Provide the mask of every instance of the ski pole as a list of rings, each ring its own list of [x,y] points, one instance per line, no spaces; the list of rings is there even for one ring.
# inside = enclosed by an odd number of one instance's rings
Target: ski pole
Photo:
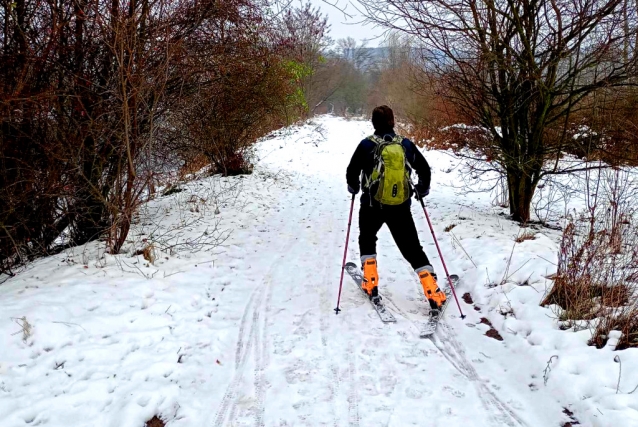
[[[428,214],[422,197],[418,197],[422,207],[434,241],[439,255],[452,292],[458,307],[461,315],[461,319],[464,319],[466,317],[463,312],[461,307],[452,281],[445,262],[440,248],[436,237],[434,232],[433,227]]]
[[[349,216],[345,246],[343,259],[342,266],[340,282],[338,295],[337,306],[334,310],[338,316],[339,311],[341,311],[339,307],[340,303],[340,299],[344,274],[347,252],[348,245],[352,219],[353,210],[355,199],[355,194],[352,194],[352,198]]]

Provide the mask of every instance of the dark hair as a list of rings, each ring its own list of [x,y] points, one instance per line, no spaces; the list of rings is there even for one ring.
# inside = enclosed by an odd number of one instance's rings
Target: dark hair
[[[372,123],[375,130],[378,133],[384,134],[393,131],[394,125],[395,125],[394,116],[392,109],[386,105],[375,107],[372,113]]]

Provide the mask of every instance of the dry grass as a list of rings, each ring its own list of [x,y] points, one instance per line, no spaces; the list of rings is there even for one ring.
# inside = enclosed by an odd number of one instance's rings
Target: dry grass
[[[142,251],[143,258],[147,261],[153,265],[156,259],[155,249],[153,244],[146,246]]]
[[[436,130],[428,126],[423,126],[413,125],[408,128],[402,129],[403,134],[411,140],[417,145],[422,147],[425,146],[430,146],[435,139]]]
[[[210,165],[210,161],[204,154],[198,154],[186,160],[184,165],[179,169],[178,176],[178,181],[184,181],[190,175],[195,174],[204,168]]]
[[[583,320],[592,331],[591,345],[601,348],[606,345],[611,330],[621,331],[622,335],[616,346],[617,350],[638,346],[638,292],[635,281],[628,280],[634,275],[637,259],[631,252],[629,258],[621,257],[607,241],[611,233],[592,233],[584,243],[578,244],[572,227],[568,226],[564,234],[559,257],[559,266],[557,275],[553,278],[554,285],[541,304],[559,307],[558,318],[570,327]]]
[[[517,243],[521,243],[528,240],[535,240],[536,238],[536,233],[530,231],[526,231],[516,237],[515,242]]]
[[[598,298],[600,305],[607,307],[614,307],[616,308],[630,305],[631,301],[636,297],[634,289],[630,286],[626,284],[620,284],[610,287],[603,285],[595,285],[591,287],[591,292],[592,298]]]
[[[542,305],[558,305],[563,311],[559,318],[564,321],[570,320],[591,320],[599,316],[604,314],[606,308],[618,308],[628,306],[631,300],[635,296],[630,286],[623,284],[619,284],[612,286],[607,286],[599,284],[592,284],[583,278],[576,281],[569,281],[569,278],[562,276],[556,276],[554,279],[554,285],[552,289],[542,302]]]
[[[134,254],[136,256],[142,255],[144,259],[150,263],[150,264],[154,264],[155,261],[157,257],[156,252],[156,250],[153,244],[151,244],[146,246],[142,249],[141,250],[137,250]]]
[[[630,181],[617,171],[599,172],[598,179],[588,179],[592,184],[588,212],[570,220],[563,233],[558,256],[557,274],[552,277],[554,285],[540,304],[553,306],[558,317],[563,322],[562,329],[577,328],[589,328],[593,334],[588,344],[601,348],[607,344],[611,330],[620,331],[621,335],[615,350],[638,346],[638,224],[634,201],[638,196],[635,191],[624,187]]]
[[[618,315],[601,316],[600,322],[594,332],[589,344],[601,349],[607,344],[608,336],[610,331],[620,331],[622,335],[615,348],[617,350],[623,350],[629,348],[638,348],[638,310],[634,310]]]
[[[455,223],[453,223],[449,225],[444,229],[445,232],[449,232],[457,226],[457,224]]]
[[[31,336],[32,334],[33,327],[28,321],[24,315],[23,317],[19,318],[13,318],[12,320],[21,327],[21,330],[11,335],[16,335],[22,333],[22,338],[25,343]]]

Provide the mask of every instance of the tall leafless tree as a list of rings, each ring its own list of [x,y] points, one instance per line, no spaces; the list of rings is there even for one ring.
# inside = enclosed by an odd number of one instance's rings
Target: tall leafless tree
[[[507,177],[510,210],[513,219],[524,222],[530,220],[530,204],[537,185],[545,175],[570,172],[569,168],[561,168],[560,157],[565,150],[569,152],[571,117],[581,106],[581,101],[599,89],[625,86],[636,73],[637,26],[635,9],[626,7],[626,0],[455,0],[383,0],[361,0],[369,20],[384,26],[414,36],[427,72],[437,74],[437,82],[442,82],[441,93],[454,103],[469,121],[484,128],[488,136],[474,147],[496,163],[498,171]]]

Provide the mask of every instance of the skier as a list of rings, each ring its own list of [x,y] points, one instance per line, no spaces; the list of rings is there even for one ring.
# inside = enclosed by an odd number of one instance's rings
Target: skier
[[[378,291],[379,277],[377,271],[376,248],[377,234],[384,223],[388,226],[398,248],[417,274],[432,309],[440,309],[447,298],[437,285],[434,270],[421,246],[410,208],[410,197],[413,191],[419,199],[429,194],[431,174],[429,165],[419,150],[409,139],[398,136],[394,131],[395,122],[392,109],[385,105],[374,108],[372,113],[373,135],[361,141],[355,151],[346,172],[348,191],[354,195],[360,191],[362,177],[363,187],[359,217],[359,245],[364,279],[361,285],[372,301],[379,301]],[[411,167],[417,173],[418,181],[413,190],[410,182]]]

